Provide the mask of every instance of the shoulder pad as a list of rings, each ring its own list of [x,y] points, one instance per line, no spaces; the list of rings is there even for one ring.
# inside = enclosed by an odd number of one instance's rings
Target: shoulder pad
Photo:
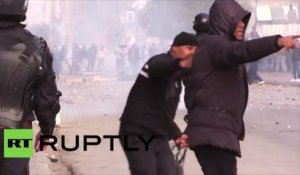
[[[32,38],[34,44],[37,49],[40,49],[45,47],[46,46],[47,46],[46,42],[42,37],[38,37],[30,32],[29,30],[25,29],[24,30],[25,34],[30,38]]]
[[[38,48],[42,48],[46,46],[47,46],[47,45],[46,41],[42,38],[40,37],[34,36],[34,40],[36,45],[37,45]]]
[[[34,37],[36,36],[32,34],[29,30],[25,29],[24,30],[25,34],[30,37]]]

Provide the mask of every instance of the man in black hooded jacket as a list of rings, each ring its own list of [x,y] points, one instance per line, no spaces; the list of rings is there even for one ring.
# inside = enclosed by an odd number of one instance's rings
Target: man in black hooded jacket
[[[185,133],[189,138],[189,146],[194,151],[200,165],[205,175],[233,175],[237,174],[236,156],[241,156],[239,141],[244,139],[245,131],[243,117],[247,105],[248,95],[247,75],[244,63],[253,62],[278,51],[282,48],[295,48],[297,43],[293,40],[300,36],[294,36],[282,37],[278,35],[247,41],[243,41],[246,27],[250,18],[251,14],[245,10],[234,0],[216,0],[211,7],[209,15],[210,35],[203,36],[197,52],[194,58],[191,73],[193,83],[191,90],[192,95],[187,108],[189,109],[187,117],[188,124]]]

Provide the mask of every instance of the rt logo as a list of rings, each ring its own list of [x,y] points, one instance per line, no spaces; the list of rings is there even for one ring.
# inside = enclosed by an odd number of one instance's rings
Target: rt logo
[[[32,129],[5,129],[4,132],[4,158],[31,158],[33,155],[33,134]]]

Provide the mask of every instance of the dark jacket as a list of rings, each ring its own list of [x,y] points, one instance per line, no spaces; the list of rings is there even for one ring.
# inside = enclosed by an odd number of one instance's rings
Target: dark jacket
[[[247,24],[250,17],[250,13],[244,10],[239,4],[232,0],[216,0],[210,11],[210,34],[203,37],[197,52],[194,58],[191,73],[193,83],[191,89],[193,96],[191,96],[190,102],[187,106],[189,112],[187,116],[188,124],[185,133],[190,137],[189,146],[194,147],[200,145],[209,145],[233,151],[239,156],[241,156],[240,149],[239,140],[243,140],[245,132],[243,118],[244,113],[247,105],[248,95],[247,75],[244,63],[255,61],[279,50],[276,43],[279,36],[273,36],[249,41],[241,42],[235,40],[233,34],[239,20],[243,20]]]
[[[171,55],[169,53],[157,55],[149,59],[143,67],[136,80],[129,94],[124,111],[120,120],[127,131],[128,132],[142,134],[140,133],[149,134],[154,134],[172,139],[178,138],[181,134],[181,133],[177,125],[173,121],[176,113],[181,91],[181,79],[183,70],[180,67],[177,59],[173,59]]]
[[[192,101],[192,96],[194,95],[192,91],[193,91],[193,82],[192,77],[190,73],[190,71],[189,70],[187,77],[186,75],[183,79],[183,84],[185,88],[184,95],[184,100],[185,106],[188,112],[189,112],[191,105]],[[199,43],[201,43],[201,40],[204,38],[202,37],[208,34],[208,32],[207,30],[205,34],[205,32],[201,33],[196,33],[196,36]],[[199,47],[201,46],[200,44]]]
[[[55,126],[55,119],[56,115],[60,109],[59,100],[60,93],[57,89],[55,81],[55,73],[53,72],[52,63],[53,59],[48,47],[44,40],[33,35],[28,31],[24,28],[25,26],[19,23],[9,22],[0,22],[0,34],[1,42],[0,40],[1,49],[7,48],[11,50],[10,46],[13,46],[19,43],[23,43],[27,46],[23,54],[25,54],[27,48],[32,50],[31,54],[38,54],[41,59],[37,66],[39,67],[39,71],[36,72],[36,74],[32,74],[28,82],[22,82],[22,77],[25,71],[23,72],[16,72],[10,77],[12,78],[18,75],[14,81],[25,83],[26,88],[25,95],[23,98],[24,104],[22,104],[24,113],[22,121],[31,121],[35,119],[35,115],[40,124],[41,130],[44,134],[52,134]],[[5,94],[1,93],[1,107],[9,108],[6,96],[11,96],[14,94]],[[11,124],[11,121],[7,120],[7,119],[0,116],[0,125],[8,128],[7,124]],[[1,58],[3,63],[5,63],[5,58]],[[1,77],[1,83],[5,80]],[[20,84],[15,87],[21,87]],[[21,70],[20,68],[15,70]],[[11,80],[10,83],[14,83]],[[4,72],[4,70],[3,73],[8,74]]]

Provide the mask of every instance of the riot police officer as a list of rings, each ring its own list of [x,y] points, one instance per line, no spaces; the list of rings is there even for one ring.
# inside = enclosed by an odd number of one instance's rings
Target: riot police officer
[[[35,36],[25,29],[25,25],[20,23],[26,19],[26,15],[28,0],[0,0],[0,146],[0,175],[25,175],[29,174],[29,158],[4,158],[3,143],[4,145],[4,128],[16,129],[31,128],[31,122],[37,118],[41,130],[38,132],[36,142],[38,144],[40,135],[52,135],[55,125],[55,115],[60,111],[59,99],[60,93],[57,89],[55,81],[55,74],[52,68],[52,57],[46,42],[42,39]]]
[[[209,15],[205,13],[199,13],[194,17],[193,24],[193,28],[196,33],[196,36],[199,42],[201,42],[200,41],[202,37],[203,36],[209,33]],[[187,110],[189,110],[190,105],[191,107],[190,103],[192,103],[192,98],[193,94],[192,93],[193,81],[191,80],[191,76],[186,76],[185,78],[184,76],[183,83],[185,88],[184,99]]]
[[[197,14],[194,18],[193,24],[193,28],[195,31],[197,36],[202,36],[203,34],[207,34],[209,30],[209,20],[208,22],[209,17],[208,14],[204,13],[201,13]]]

